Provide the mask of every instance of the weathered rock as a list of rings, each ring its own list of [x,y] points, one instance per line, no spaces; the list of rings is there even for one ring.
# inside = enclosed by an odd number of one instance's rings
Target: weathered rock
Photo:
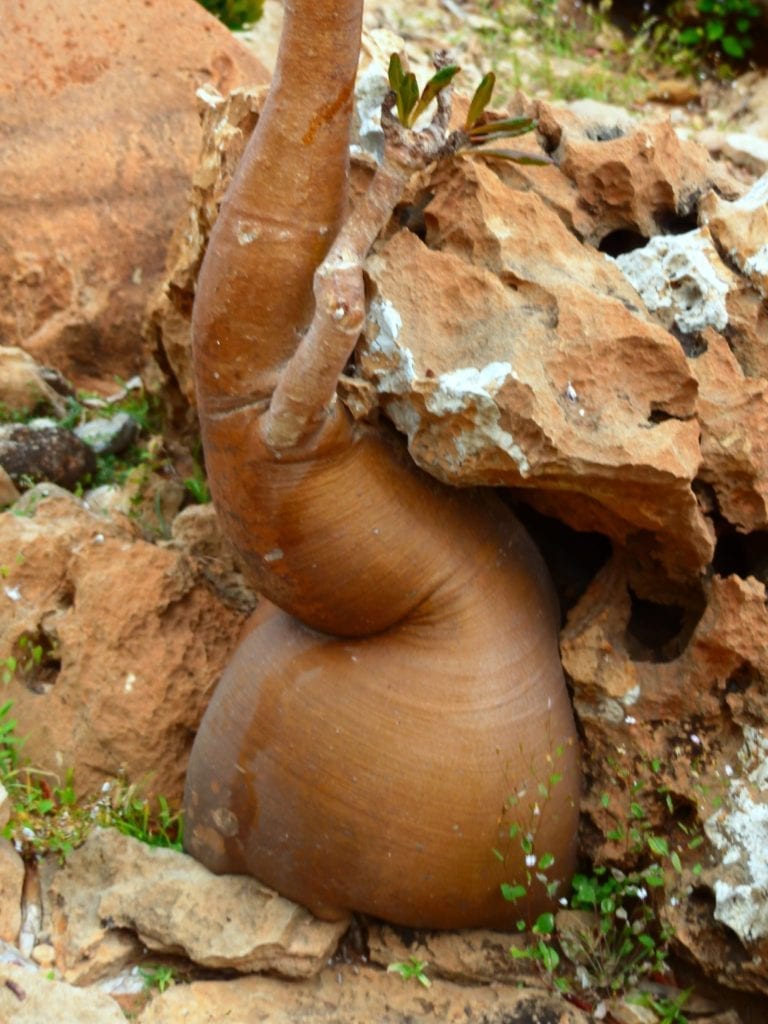
[[[267,89],[236,89],[226,99],[213,88],[199,90],[198,100],[202,113],[202,149],[192,179],[191,202],[176,226],[169,244],[165,275],[151,296],[144,331],[147,341],[162,363],[168,366],[185,401],[191,406],[195,405],[194,382],[191,355],[190,326],[195,283],[210,231],[218,212],[218,207],[248,138],[254,127]]]
[[[728,984],[767,992],[764,888],[763,820],[768,800],[768,780],[754,757],[768,738],[768,700],[763,682],[768,676],[766,589],[754,576],[712,576],[698,610],[640,606],[631,594],[623,567],[615,561],[604,569],[571,613],[561,640],[564,667],[573,681],[575,705],[586,736],[585,748],[592,784],[583,805],[598,826],[592,835],[593,855],[621,858],[621,845],[606,838],[616,826],[613,808],[625,806],[628,785],[638,783],[645,792],[667,792],[674,807],[693,809],[695,819],[717,838],[705,853],[706,870],[698,879],[688,873],[699,853],[691,854],[683,842],[683,874],[674,901],[667,900],[663,913],[673,919],[677,936],[707,972]],[[718,920],[733,920],[734,902],[748,892],[752,906],[742,914],[741,937],[717,924]],[[657,827],[676,833],[662,803],[647,808]],[[665,643],[648,623],[648,615],[667,622]],[[749,801],[752,828],[742,828],[745,798]],[[685,886],[693,881],[697,892],[686,895]],[[684,923],[691,914],[697,926]]]
[[[180,801],[188,749],[210,692],[235,644],[245,617],[218,600],[189,557],[146,543],[130,519],[95,516],[74,497],[42,499],[38,488],[26,496],[26,515],[0,514],[0,545],[6,572],[0,597],[0,658],[16,653],[20,665],[5,694],[13,702],[19,733],[26,736],[25,754],[36,766],[60,774],[75,766],[77,789],[82,792],[96,791],[104,780],[124,771],[132,782],[143,783],[149,792],[162,792],[172,803]],[[18,643],[23,636],[41,646],[44,655],[37,663],[24,658]]]
[[[185,552],[194,559],[201,572],[214,588],[222,600],[245,612],[252,612],[257,602],[257,596],[245,579],[235,558],[234,550],[222,533],[216,511],[213,505],[209,503],[202,505],[191,505],[181,511],[172,522],[171,539],[168,543],[174,549]]]
[[[110,418],[100,417],[88,421],[76,427],[73,432],[99,455],[124,453],[136,440],[140,431],[140,427],[136,420],[126,412],[119,412]]]
[[[13,481],[6,471],[0,465],[0,508],[14,503],[21,496]]]
[[[6,198],[0,222],[0,338],[63,370],[83,387],[140,371],[146,355],[138,341],[144,307],[161,274],[168,240],[181,212],[201,138],[194,97],[195,89],[210,83],[225,91],[243,82],[264,82],[266,75],[258,61],[194,0],[157,3],[132,0],[116,5],[105,0],[59,4],[52,0],[33,0],[7,9],[0,25],[0,93],[14,100],[3,104],[0,119],[0,193]]]
[[[513,1021],[547,1024],[587,1024],[586,1015],[556,996],[503,984],[473,987],[469,995],[466,989],[447,981],[435,980],[428,990],[413,982],[406,982],[397,976],[368,968],[339,964],[311,980],[295,982],[289,987],[272,978],[253,977],[227,982],[198,982],[188,986],[176,986],[155,998],[139,1017],[138,1024],[170,1024],[182,1020],[187,1024],[209,1024],[228,1019],[245,1021],[266,1020],[273,1024],[370,1024],[374,1021],[384,1024],[403,1024],[433,1020],[451,1024],[508,1024]]]
[[[737,278],[721,261],[707,229],[700,228],[694,231],[676,235],[657,235],[646,245],[616,258],[617,264],[638,292],[649,310],[657,314],[668,329],[676,328],[680,333],[692,335],[711,327],[722,332],[728,326],[727,294],[737,283]]]
[[[48,978],[45,971],[38,972],[11,965],[2,965],[0,969],[0,1018],[7,1024],[50,1024],[54,1021],[82,1024],[125,1024],[125,1018],[118,1004],[106,994],[93,989],[75,988],[65,983]]]
[[[57,963],[69,980],[95,981],[94,964],[99,962],[102,970],[116,966],[99,948],[106,941],[126,942],[132,932],[153,952],[183,954],[203,966],[249,973],[269,970],[290,978],[309,978],[324,967],[350,922],[343,920],[333,923],[317,921],[310,913],[246,876],[215,876],[187,855],[168,849],[154,848],[109,828],[93,832],[56,875],[51,889]]]
[[[695,412],[696,383],[679,342],[648,320],[637,294],[603,256],[582,247],[538,197],[507,188],[488,168],[462,165],[448,169],[428,210],[426,246],[410,232],[399,232],[367,261],[373,296],[359,364],[361,375],[375,384],[387,415],[408,436],[411,455],[427,471],[452,483],[503,484],[536,490],[530,499],[545,512],[553,509],[575,529],[600,530],[638,552],[638,559],[661,561],[671,577],[696,576],[712,557],[712,536],[691,488],[701,458]]]
[[[17,940],[21,924],[21,901],[24,878],[24,865],[22,859],[7,840],[0,836],[0,941],[12,943]]]
[[[711,160],[704,148],[677,135],[669,121],[642,122],[626,133],[621,126],[611,126],[604,132],[548,104],[540,103],[534,108],[539,121],[539,129],[560,170],[574,187],[574,204],[570,214],[573,228],[587,243],[608,245],[607,239],[615,232],[630,232],[647,239],[667,232],[676,225],[695,215],[698,199],[715,185],[728,197],[739,195],[740,187],[725,171]]]
[[[690,363],[699,384],[698,417],[701,427],[702,464],[699,470],[699,478],[711,486],[723,517],[741,530],[752,531],[768,527],[768,380],[745,377],[730,347],[722,337],[711,331],[707,336],[707,349]]]
[[[373,923],[369,926],[367,940],[368,958],[370,962],[386,968],[394,962],[406,962],[412,957],[428,964],[427,974],[431,978],[437,977],[456,982],[483,983],[514,983],[535,989],[542,985],[541,976],[528,960],[511,958],[509,949],[514,946],[522,947],[527,940],[516,934],[507,934],[485,930],[474,930],[454,932],[410,932],[407,943],[401,934],[387,926]]]
[[[768,175],[764,175],[745,195],[733,202],[728,202],[720,198],[713,192],[707,195],[701,205],[701,216],[721,250],[753,284],[764,299],[768,299]]]
[[[30,413],[40,406],[50,407],[60,415],[64,412],[64,399],[49,383],[42,369],[31,356],[18,347],[4,344],[0,349],[0,410],[9,413]]]
[[[70,430],[54,426],[35,426],[23,424],[1,424],[0,429],[0,464],[14,483],[20,487],[46,481],[71,489],[96,470],[96,457],[94,451]]]

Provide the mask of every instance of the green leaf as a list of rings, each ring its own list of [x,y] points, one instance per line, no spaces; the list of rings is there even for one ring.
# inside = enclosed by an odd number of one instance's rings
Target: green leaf
[[[490,71],[484,76],[476,89],[471,101],[465,124],[465,129],[469,132],[480,118],[483,114],[491,98],[495,86],[496,78],[494,72]]]
[[[671,863],[674,869],[678,874],[682,872],[682,866],[680,858],[677,852],[673,851],[670,856]]]
[[[706,37],[709,42],[714,42],[722,38],[725,33],[725,24],[721,21],[713,20],[706,23]]]
[[[655,854],[661,856],[669,856],[669,849],[667,841],[664,838],[652,835],[648,835],[647,838],[647,844],[650,850]]]
[[[745,47],[742,43],[733,36],[728,35],[723,38],[721,43],[723,51],[728,55],[735,58],[740,59],[744,57],[746,52]]]
[[[389,83],[392,90],[397,94],[400,90],[405,75],[400,57],[397,53],[392,53],[390,57],[388,72]]]
[[[554,931],[555,924],[554,915],[550,912],[545,912],[538,917],[531,929],[533,933],[541,935],[551,935]]]
[[[460,69],[458,65],[448,65],[440,70],[428,81],[414,110],[411,119],[411,123],[415,122],[442,90],[449,86],[453,78]]]
[[[513,945],[509,950],[509,954],[512,959],[529,959],[533,956],[531,952],[528,948],[522,949]]]
[[[410,127],[412,123],[412,112],[418,101],[418,85],[414,73],[408,72],[404,77],[396,94],[398,113],[401,123],[406,127]]]
[[[482,149],[473,150],[473,155],[507,160],[522,165],[538,165],[542,166],[554,163],[550,158],[544,155],[533,155],[524,151],[510,150]]]
[[[537,122],[534,118],[520,117],[490,121],[485,124],[473,127],[470,133],[472,137],[480,135],[495,135],[503,133],[505,137],[513,137],[528,133],[536,128]]]
[[[501,883],[501,892],[504,899],[513,903],[527,895],[527,890],[525,886],[519,885],[511,885],[507,883]]]
[[[690,27],[680,32],[677,37],[680,44],[689,47],[696,47],[703,37],[703,29],[696,27]]]
[[[560,962],[560,957],[554,948],[541,941],[536,948],[544,968],[550,973],[555,971]]]
[[[550,853],[545,853],[539,858],[538,867],[542,870],[546,870],[550,867],[555,863],[555,857]]]

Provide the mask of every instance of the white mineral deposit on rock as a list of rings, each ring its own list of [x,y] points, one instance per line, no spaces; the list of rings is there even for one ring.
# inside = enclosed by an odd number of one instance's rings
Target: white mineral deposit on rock
[[[762,731],[750,726],[744,726],[744,745],[738,755],[745,771],[742,777],[732,777],[724,803],[705,823],[705,831],[714,845],[722,854],[722,867],[729,869],[713,884],[716,904],[714,917],[730,928],[747,944],[768,937],[768,904],[764,896],[768,888],[768,738]]]
[[[694,334],[710,326],[721,331],[729,324],[726,302],[729,286],[725,269],[707,232],[701,228],[681,235],[656,236],[644,247],[616,257],[617,264],[642,297],[648,309],[658,313],[686,334]]]

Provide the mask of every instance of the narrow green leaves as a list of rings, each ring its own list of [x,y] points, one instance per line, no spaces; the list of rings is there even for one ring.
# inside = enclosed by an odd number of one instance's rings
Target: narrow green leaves
[[[482,116],[491,99],[495,85],[496,79],[494,72],[490,71],[483,77],[472,98],[465,123],[465,129],[469,134]]]
[[[460,69],[457,65],[449,65],[438,70],[427,83],[420,96],[417,80],[414,74],[403,69],[402,62],[398,54],[393,53],[390,58],[388,73],[389,84],[395,95],[399,121],[404,127],[410,128],[442,90],[448,87]]]

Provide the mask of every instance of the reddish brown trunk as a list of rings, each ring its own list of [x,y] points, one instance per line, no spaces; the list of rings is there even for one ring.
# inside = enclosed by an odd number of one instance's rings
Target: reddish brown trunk
[[[204,266],[195,308],[195,349],[207,470],[218,512],[252,579],[266,596],[214,697],[196,740],[186,785],[187,848],[216,871],[247,872],[328,917],[353,909],[417,927],[501,926],[536,913],[547,903],[540,886],[518,907],[504,902],[499,883],[526,879],[520,838],[509,839],[510,823],[533,835],[537,852],[555,854],[556,878],[567,878],[573,866],[580,778],[575,730],[558,657],[556,604],[541,560],[521,527],[494,495],[447,489],[416,469],[395,433],[354,424],[339,403],[330,405],[314,379],[299,387],[305,366],[324,366],[322,352],[292,361],[285,398],[289,430],[275,443],[268,428],[270,395],[312,317],[312,278],[344,211],[350,90],[356,62],[361,3],[304,2],[286,4],[286,26],[273,93],[224,204]],[[292,409],[306,398],[321,407],[301,441],[290,443]]]

